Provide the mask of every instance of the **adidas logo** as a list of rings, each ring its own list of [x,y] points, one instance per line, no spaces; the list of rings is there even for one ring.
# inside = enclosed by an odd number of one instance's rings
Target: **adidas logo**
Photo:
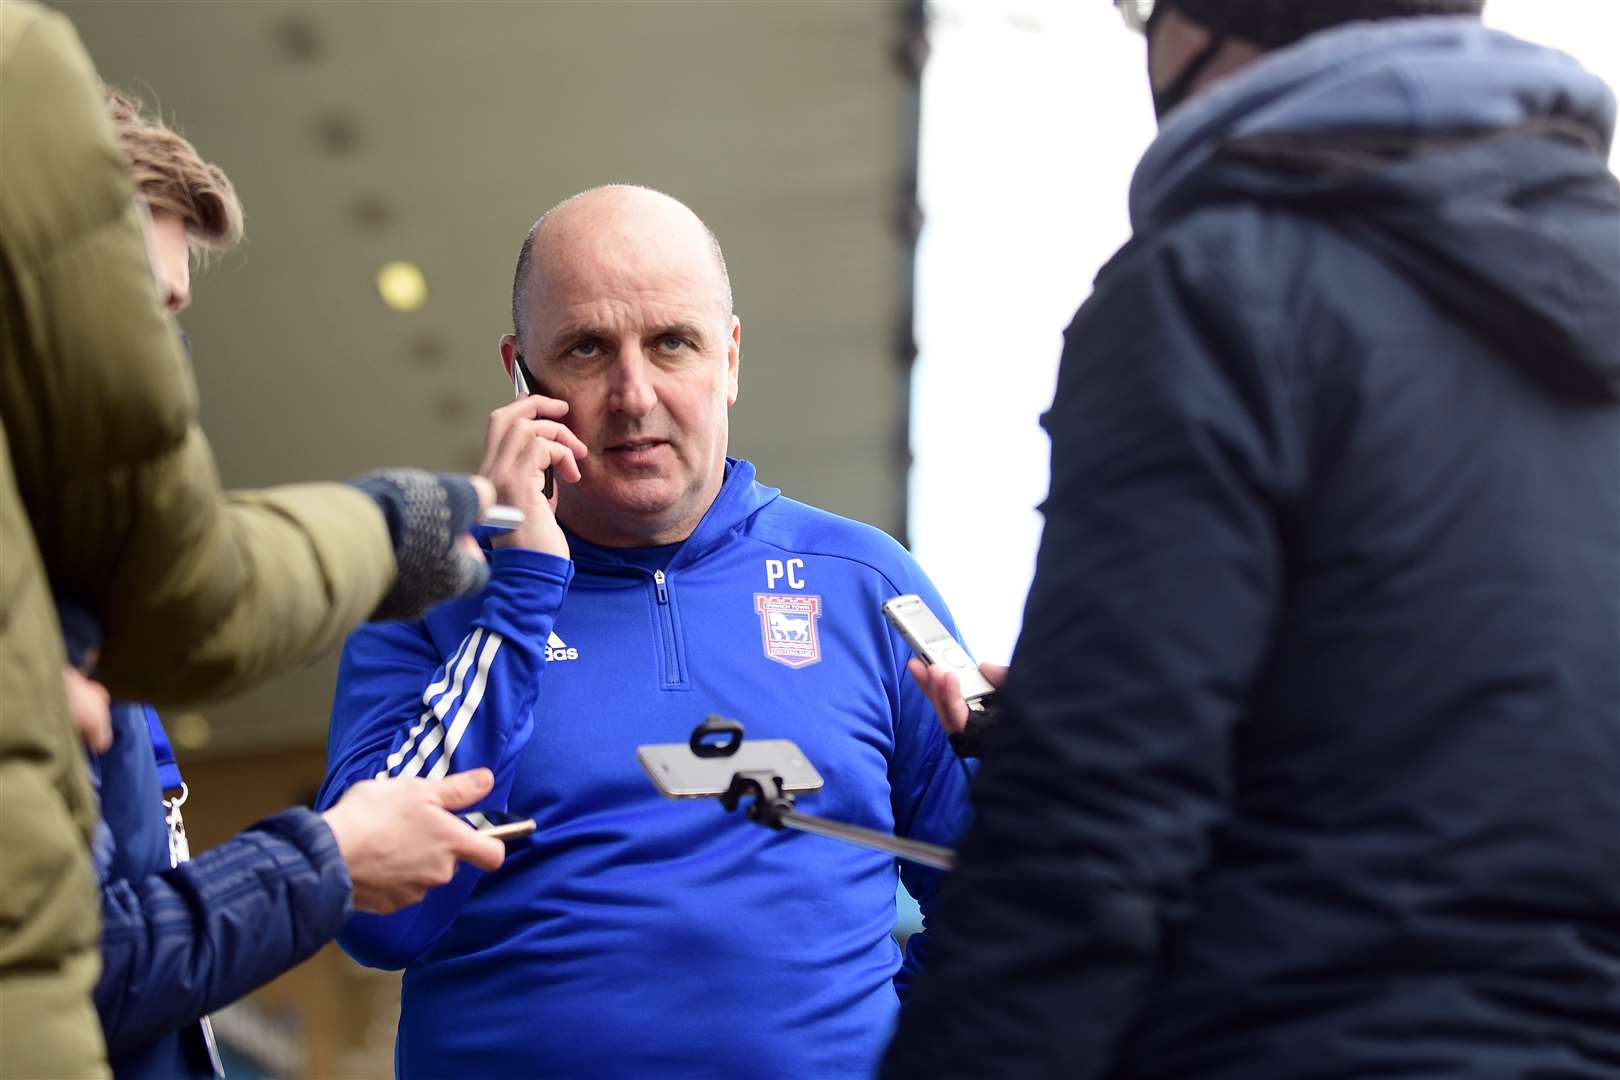
[[[555,632],[550,632],[545,655],[546,662],[571,661],[579,659],[579,652],[577,648],[567,646]]]

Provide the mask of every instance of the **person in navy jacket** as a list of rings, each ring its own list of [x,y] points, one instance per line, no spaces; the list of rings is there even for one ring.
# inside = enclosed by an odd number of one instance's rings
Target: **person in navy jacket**
[[[500,343],[505,371],[532,392],[491,414],[482,474],[527,515],[525,526],[495,540],[485,594],[437,609],[421,622],[371,627],[348,641],[334,703],[323,804],[364,779],[490,766],[497,781],[485,808],[536,818],[539,830],[494,875],[468,871],[420,905],[387,918],[356,917],[339,940],[362,963],[405,970],[396,1064],[401,1076],[710,1077],[866,1078],[875,1066],[908,981],[927,955],[927,932],[912,935],[903,960],[893,938],[896,861],[829,839],[760,830],[716,803],[663,800],[636,762],[638,743],[680,741],[710,712],[742,720],[751,736],[794,739],[826,778],[825,789],[800,801],[805,811],[949,845],[968,818],[967,774],[905,667],[910,651],[879,610],[895,594],[918,592],[946,619],[943,603],[906,551],[882,532],[796,502],[757,481],[752,464],[727,456],[728,407],[737,399],[741,333],[719,244],[686,206],[648,189],[615,185],[574,196],[538,221],[523,246],[514,286],[514,331]],[[908,865],[899,873],[927,916],[937,875]],[[556,478],[555,500],[543,496],[548,468]]]
[[[933,960],[907,1004],[883,1077],[1242,1079],[1620,1077],[1620,188],[1608,166],[1616,113],[1613,92],[1569,57],[1481,26],[1477,0],[1121,0],[1136,24],[1149,7],[1149,67],[1163,122],[1132,183],[1133,240],[1106,266],[1069,329],[1048,427],[1054,445],[1044,536],[998,726],[986,735],[974,826],[941,902]]]
[[[285,973],[328,943],[354,911],[391,912],[411,905],[431,887],[450,881],[458,857],[491,870],[504,856],[499,841],[480,836],[451,812],[486,796],[494,780],[483,768],[434,780],[360,784],[322,815],[298,806],[268,817],[192,860],[180,811],[188,790],[164,727],[151,705],[109,701],[105,689],[76,670],[91,665],[100,633],[98,623],[72,601],[57,597],[71,667],[69,695],[74,723],[90,746],[89,768],[102,811],[92,850],[101,886],[101,971],[93,994],[113,1074],[123,1080],[213,1077],[221,1066],[206,1016]]]

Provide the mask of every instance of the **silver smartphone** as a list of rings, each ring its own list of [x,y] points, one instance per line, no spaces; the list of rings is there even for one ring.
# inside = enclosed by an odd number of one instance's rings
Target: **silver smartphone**
[[[783,791],[790,793],[814,792],[823,786],[823,779],[799,748],[791,740],[771,739],[747,739],[729,757],[697,758],[688,743],[648,744],[638,747],[637,758],[659,791],[668,798],[679,799],[716,797],[725,794],[731,786],[733,776],[740,772],[771,772],[781,778]]]
[[[971,703],[994,693],[995,689],[982,674],[973,659],[920,597],[914,594],[903,594],[888,600],[881,609],[890,622],[904,637],[915,653],[931,665],[941,666],[956,674],[965,701]]]

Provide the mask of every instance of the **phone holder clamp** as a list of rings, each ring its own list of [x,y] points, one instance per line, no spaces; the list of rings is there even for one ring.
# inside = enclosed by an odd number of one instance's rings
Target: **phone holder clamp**
[[[951,849],[801,812],[796,809],[794,797],[783,790],[781,777],[768,770],[748,770],[735,773],[729,787],[719,798],[725,810],[734,812],[744,798],[752,798],[747,811],[748,819],[774,830],[791,829],[819,835],[881,852],[937,869],[950,870],[955,867],[955,852]],[[735,754],[744,737],[743,725],[737,721],[710,715],[692,731],[688,744],[695,755],[705,758],[729,757]],[[720,744],[708,741],[712,735],[725,735],[728,739]]]
[[[742,799],[751,797],[755,800],[749,805],[747,813],[750,820],[775,830],[783,830],[786,826],[787,816],[796,810],[794,796],[782,790],[781,778],[769,771],[735,773],[728,791],[720,796],[720,802],[727,812],[736,810]]]

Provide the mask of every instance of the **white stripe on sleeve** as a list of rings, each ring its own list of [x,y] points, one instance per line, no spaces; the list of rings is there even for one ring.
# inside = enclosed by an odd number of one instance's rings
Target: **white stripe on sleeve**
[[[451,757],[457,748],[470,722],[480,705],[486,689],[489,669],[503,641],[501,634],[490,631],[478,660],[477,672],[449,729],[442,755],[429,772],[429,778],[438,778],[448,774]]]
[[[424,710],[416,725],[411,728],[401,746],[387,757],[384,770],[379,771],[376,778],[381,778],[391,773],[411,752],[417,738],[435,714],[431,707],[436,703],[433,698],[449,686],[453,670],[472,645],[474,648],[480,631],[476,629],[465,638],[441,669],[442,675],[427,687],[422,696],[422,703],[430,708]]]
[[[456,668],[451,691],[440,697],[431,710],[438,723],[433,724],[418,744],[415,754],[397,775],[402,776],[414,776],[419,774],[428,757],[443,739],[444,731],[442,722],[452,703],[460,697],[465,681],[484,631],[480,628],[474,630]]]

